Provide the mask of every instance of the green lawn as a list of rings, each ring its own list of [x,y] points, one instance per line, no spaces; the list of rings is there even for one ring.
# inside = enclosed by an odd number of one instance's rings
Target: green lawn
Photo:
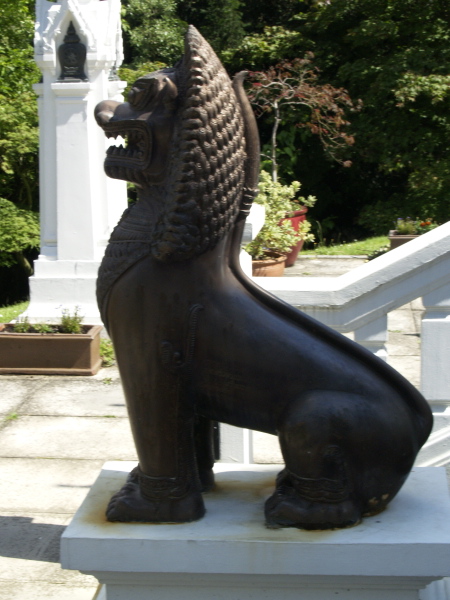
[[[7,323],[16,318],[16,317],[27,309],[29,302],[27,301],[5,307],[0,307],[0,323]]]
[[[301,255],[369,255],[383,247],[389,244],[387,236],[379,236],[377,237],[369,238],[365,240],[357,241],[351,243],[328,246],[317,246],[316,248],[309,250],[302,250]]]

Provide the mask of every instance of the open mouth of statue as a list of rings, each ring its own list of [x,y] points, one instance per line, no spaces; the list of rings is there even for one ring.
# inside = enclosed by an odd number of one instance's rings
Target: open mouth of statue
[[[150,162],[152,145],[151,142],[151,136],[146,124],[141,124],[137,122],[123,122],[108,123],[103,126],[106,137],[116,139],[119,137],[123,138],[124,143],[119,145],[112,145],[106,150],[105,169],[108,176],[138,183],[145,183],[145,176],[143,172]]]

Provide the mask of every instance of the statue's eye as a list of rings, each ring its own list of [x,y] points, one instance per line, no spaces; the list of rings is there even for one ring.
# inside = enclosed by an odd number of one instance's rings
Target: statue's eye
[[[135,108],[142,109],[152,101],[156,96],[159,90],[159,81],[155,78],[141,78],[136,81],[133,86],[128,95],[128,102]]]

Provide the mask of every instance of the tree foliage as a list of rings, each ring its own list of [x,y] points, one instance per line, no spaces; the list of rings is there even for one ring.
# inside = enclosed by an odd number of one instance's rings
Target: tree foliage
[[[180,58],[183,52],[183,36],[187,25],[177,15],[177,0],[123,0],[122,23],[125,44],[125,54],[126,62],[136,66],[143,62],[154,61],[160,61],[166,64],[171,64]]]
[[[182,19],[187,23],[196,26],[202,34],[219,54],[223,51],[230,48],[234,48],[239,45],[243,38],[245,33],[242,17],[241,8],[245,3],[238,0],[178,0],[178,12]]]
[[[360,221],[374,231],[385,228],[392,219],[401,216],[431,216],[442,222],[448,220],[450,208],[450,93],[448,67],[450,56],[450,5],[444,0],[376,0],[335,0],[321,3],[303,16],[302,33],[312,41],[325,78],[335,85],[347,87],[351,96],[363,99],[363,110],[352,120],[355,133],[354,163],[359,174],[369,182],[365,194],[366,207],[361,213]]]
[[[18,208],[15,204],[5,199],[0,198],[0,266],[4,266],[8,267],[18,263],[23,267],[31,274],[31,268],[23,253],[38,248],[40,243],[39,228],[39,220],[37,214],[27,210]]]
[[[11,200],[23,207],[36,209],[38,200],[37,158],[38,140],[37,100],[31,85],[39,80],[39,73],[33,59],[32,41],[34,26],[34,3],[26,0],[18,0],[13,3],[2,2],[0,6],[0,195]]]
[[[279,127],[282,123],[282,116],[286,111],[290,112],[291,119],[297,127],[303,128],[318,136],[327,154],[338,161],[343,149],[354,143],[354,139],[345,128],[349,125],[345,112],[356,109],[345,89],[318,83],[319,71],[313,64],[313,54],[309,53],[302,59],[295,59],[291,62],[284,61],[265,71],[248,73],[251,84],[248,94],[250,101],[260,115],[270,114],[272,123],[270,145],[271,149],[270,156],[273,180],[277,181],[278,171],[277,151]],[[351,166],[350,161],[341,161],[344,166]]]
[[[352,161],[352,168],[345,168],[329,158],[318,135],[311,135],[315,125],[322,131],[323,122],[317,124],[304,105],[281,112],[277,138],[277,159],[284,181],[301,180],[306,194],[314,194],[320,199],[309,214],[327,226],[349,236],[369,230],[384,233],[397,217],[429,217],[442,223],[450,217],[450,77],[448,67],[450,56],[450,5],[447,0],[281,0],[172,0],[122,0],[126,59],[121,75],[131,82],[137,74],[173,64],[183,54],[183,35],[188,23],[195,25],[212,44],[231,75],[243,68],[274,75],[278,64],[286,65],[310,52],[315,54],[312,86],[347,90],[354,103],[362,99],[362,109],[341,116],[352,125],[343,125],[341,131],[347,135],[347,126],[355,141],[340,158],[341,162]],[[24,208],[37,209],[38,136],[36,99],[31,86],[40,77],[33,61],[32,43],[35,1],[31,0],[4,1],[0,2],[0,196]],[[259,121],[263,145],[270,149],[274,113],[265,112]]]
[[[240,7],[242,3],[238,0],[123,0],[123,28],[125,40],[125,57],[128,64],[137,66],[141,63],[158,61],[171,65],[182,56],[184,47],[184,34],[189,23],[196,26],[219,54],[224,50],[238,46],[245,34],[241,18]]]

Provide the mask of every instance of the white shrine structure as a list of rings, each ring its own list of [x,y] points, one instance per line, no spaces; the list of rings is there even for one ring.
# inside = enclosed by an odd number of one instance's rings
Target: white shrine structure
[[[31,300],[27,313],[29,320],[33,322],[60,318],[62,307],[71,311],[78,305],[86,323],[100,323],[95,294],[97,271],[110,234],[127,204],[125,182],[109,179],[102,169],[106,148],[110,143],[94,120],[94,108],[99,101],[109,98],[120,100],[126,84],[118,79],[116,72],[123,58],[120,18],[120,0],[36,0],[35,59],[42,73],[42,81],[33,87],[39,98],[40,144],[40,194],[41,252],[35,264],[35,274],[30,279],[30,292]],[[70,71],[70,62],[74,56],[73,45],[67,44],[69,28],[85,49],[84,66],[85,79]],[[64,74],[60,59],[61,48],[65,43],[68,67]]]

